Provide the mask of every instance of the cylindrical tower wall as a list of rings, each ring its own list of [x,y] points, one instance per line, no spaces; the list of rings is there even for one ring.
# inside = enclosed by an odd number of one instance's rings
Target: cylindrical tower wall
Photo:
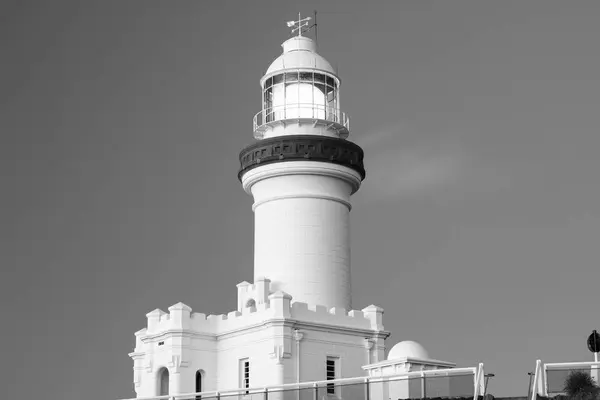
[[[315,305],[351,309],[351,264],[349,219],[350,197],[360,182],[360,175],[350,168],[321,162],[300,161],[261,166],[247,173],[242,180],[254,197],[255,235],[254,275],[269,277],[272,290],[282,290],[292,295],[293,300]]]

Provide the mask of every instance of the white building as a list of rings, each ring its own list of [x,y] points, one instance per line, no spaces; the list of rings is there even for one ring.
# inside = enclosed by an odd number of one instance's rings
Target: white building
[[[134,362],[134,386],[137,397],[254,387],[359,376],[385,370],[385,340],[389,335],[383,324],[383,309],[374,305],[357,310],[351,309],[349,215],[351,208],[350,198],[360,187],[365,176],[362,148],[345,139],[349,136],[349,118],[341,111],[339,93],[340,81],[331,65],[316,52],[316,43],[300,34],[282,43],[283,52],[269,67],[260,81],[263,101],[262,110],[254,117],[254,136],[258,141],[241,151],[239,178],[244,190],[254,198],[253,210],[255,217],[254,283],[242,282],[237,285],[237,309],[225,315],[204,315],[181,303],[170,306],[167,313],[158,309],[147,314],[147,326],[136,333],[135,350],[130,355]],[[418,361],[433,368],[448,367],[452,364],[425,359]],[[404,366],[419,363],[393,351],[390,356],[400,358]]]

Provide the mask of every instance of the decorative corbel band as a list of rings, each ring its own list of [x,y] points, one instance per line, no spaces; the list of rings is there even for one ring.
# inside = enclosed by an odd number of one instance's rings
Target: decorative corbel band
[[[266,139],[248,146],[241,151],[239,156],[240,166],[238,177],[241,181],[242,175],[255,167],[267,164],[291,161],[313,161],[326,162],[345,166],[354,170],[360,174],[361,179],[365,179],[364,158],[364,152],[358,145],[343,139],[310,135],[288,135]]]

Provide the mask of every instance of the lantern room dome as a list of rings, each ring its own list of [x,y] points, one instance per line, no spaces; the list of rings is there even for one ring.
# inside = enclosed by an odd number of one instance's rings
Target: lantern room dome
[[[331,74],[336,75],[336,71],[326,59],[319,55],[316,51],[316,43],[310,38],[302,36],[296,36],[289,39],[282,44],[283,52],[278,58],[273,61],[266,71],[265,76],[271,75],[277,72],[289,69],[317,69]]]

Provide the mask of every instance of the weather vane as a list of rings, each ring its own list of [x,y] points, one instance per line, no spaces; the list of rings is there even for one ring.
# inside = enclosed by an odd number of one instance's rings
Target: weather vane
[[[291,32],[292,34],[296,31],[298,31],[298,36],[302,36],[303,28],[308,27],[309,22],[307,22],[311,20],[311,17],[307,17],[303,19],[301,18],[301,14],[299,13],[297,21],[288,21],[287,24],[288,27],[293,28]],[[311,28],[309,26],[309,28],[307,30]]]

